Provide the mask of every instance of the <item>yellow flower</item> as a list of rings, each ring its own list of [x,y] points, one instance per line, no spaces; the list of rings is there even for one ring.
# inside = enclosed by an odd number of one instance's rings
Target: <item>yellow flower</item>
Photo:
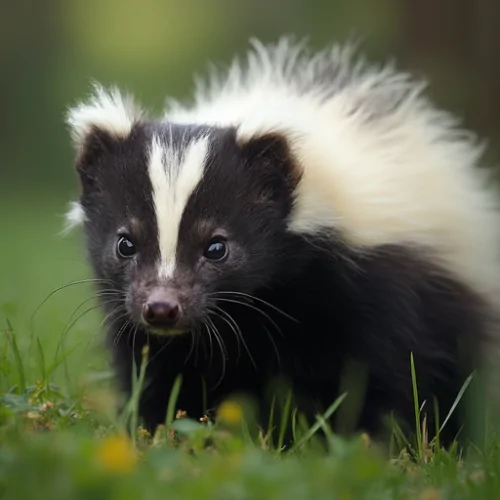
[[[371,445],[371,440],[369,434],[365,433],[362,433],[361,435],[361,439],[364,447],[368,449]]]
[[[104,440],[100,445],[97,451],[97,460],[103,467],[109,471],[119,473],[131,473],[135,466],[137,461],[137,454],[127,436],[123,435],[114,435]]]
[[[219,406],[218,413],[218,417],[226,423],[230,425],[235,425],[241,422],[243,417],[243,412],[241,406],[234,402],[226,401]]]
[[[437,489],[433,488],[429,488],[425,490],[421,493],[420,499],[423,500],[440,500],[441,496],[441,495]]]
[[[183,419],[187,417],[187,412],[183,410],[177,410],[175,418],[178,419]]]

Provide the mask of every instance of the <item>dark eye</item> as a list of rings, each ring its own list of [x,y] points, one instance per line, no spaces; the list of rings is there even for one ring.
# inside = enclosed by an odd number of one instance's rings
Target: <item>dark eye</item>
[[[226,242],[222,239],[218,238],[214,238],[204,249],[203,255],[207,260],[216,261],[221,261],[226,259],[228,255],[228,246]]]
[[[136,253],[136,249],[134,245],[131,240],[124,236],[120,236],[118,240],[117,245],[117,252],[120,258],[129,258],[133,257]]]

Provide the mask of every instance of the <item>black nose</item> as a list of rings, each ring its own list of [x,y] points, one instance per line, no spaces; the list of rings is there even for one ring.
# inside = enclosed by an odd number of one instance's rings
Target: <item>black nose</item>
[[[164,301],[156,301],[145,303],[143,310],[143,316],[146,322],[152,326],[159,327],[171,327],[175,325],[180,316],[180,307],[178,303],[173,301],[162,300]]]

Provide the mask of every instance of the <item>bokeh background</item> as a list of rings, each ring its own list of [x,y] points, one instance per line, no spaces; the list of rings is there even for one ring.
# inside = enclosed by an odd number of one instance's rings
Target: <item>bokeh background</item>
[[[400,66],[430,80],[429,93],[439,105],[457,113],[467,126],[489,141],[486,163],[500,164],[500,0],[195,0],[183,2],[170,0],[17,0],[0,2],[0,332],[10,322],[21,344],[37,335],[47,352],[54,352],[65,326],[93,304],[87,301],[75,314],[75,308],[91,295],[88,285],[73,285],[52,295],[32,319],[35,310],[54,288],[91,276],[85,263],[81,237],[77,234],[64,238],[59,235],[67,202],[77,194],[70,141],[63,120],[66,107],[88,94],[91,78],[105,84],[116,83],[134,93],[143,104],[159,111],[167,95],[185,99],[191,94],[193,73],[202,73],[209,61],[226,64],[234,54],[246,52],[250,36],[273,42],[283,33],[309,37],[311,46],[318,49],[334,41],[361,38],[363,52],[376,61],[396,58]],[[89,370],[103,362],[98,349],[86,348],[92,338],[99,339],[99,314],[94,309],[71,326],[67,346],[76,348],[69,369],[85,363]]]

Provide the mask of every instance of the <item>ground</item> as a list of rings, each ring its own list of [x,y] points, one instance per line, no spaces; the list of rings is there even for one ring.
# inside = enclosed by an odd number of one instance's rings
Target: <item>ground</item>
[[[348,440],[332,434],[321,416],[307,427],[297,425],[302,431],[294,449],[283,450],[281,444],[282,428],[275,429],[271,439],[266,429],[259,434],[245,425],[247,412],[244,406],[231,401],[219,410],[215,424],[187,420],[182,413],[175,414],[175,391],[165,427],[154,438],[135,426],[135,396],[130,403],[127,423],[132,437],[126,435],[126,421],[114,413],[115,395],[101,341],[100,318],[93,301],[83,302],[91,297],[91,286],[85,282],[74,284],[50,295],[51,291],[69,283],[89,278],[80,237],[61,238],[58,234],[64,208],[59,198],[39,200],[34,196],[28,206],[12,197],[0,200],[0,227],[5,228],[0,247],[0,499],[134,499],[139,498],[288,499],[393,499],[489,499],[500,498],[500,453],[495,435],[489,434],[484,446],[469,449],[465,456],[454,449],[447,451],[426,442],[425,423],[416,441],[407,442],[395,432],[390,456],[364,435]],[[321,447],[314,437],[320,428],[328,435],[326,447]]]

